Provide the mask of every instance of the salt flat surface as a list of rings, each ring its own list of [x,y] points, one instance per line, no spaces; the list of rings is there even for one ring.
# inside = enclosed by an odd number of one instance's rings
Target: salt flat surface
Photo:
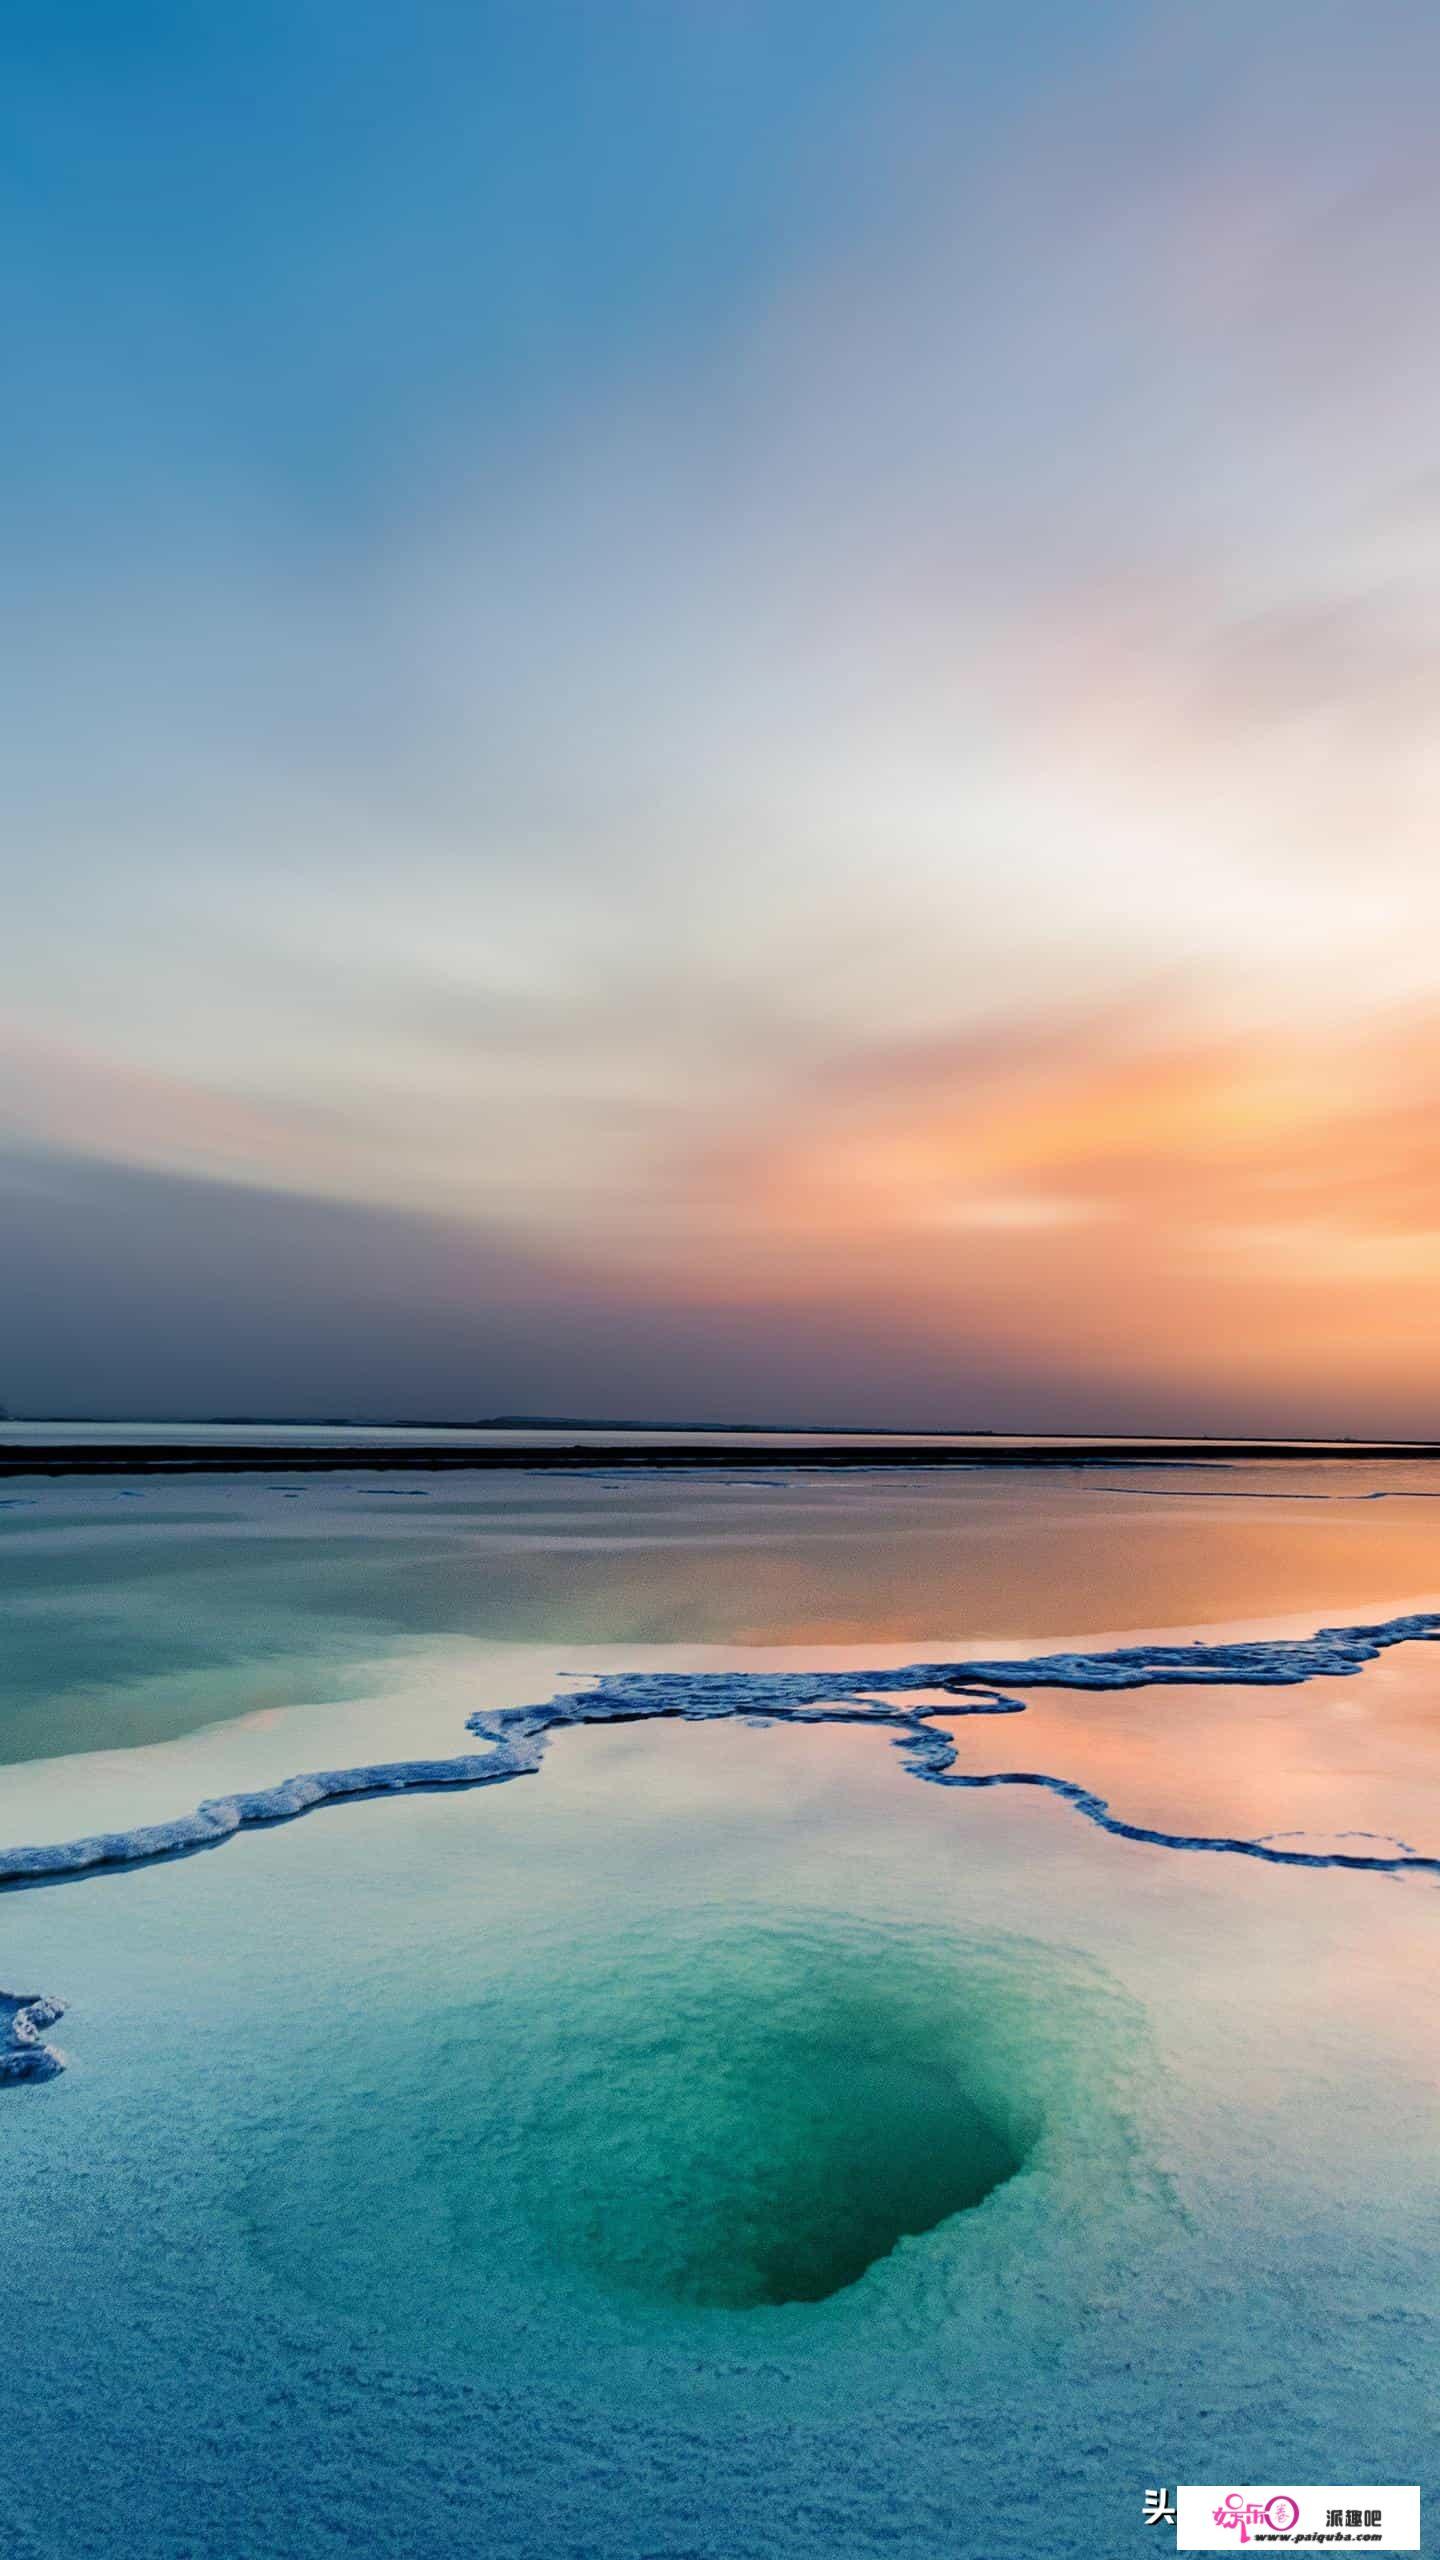
[[[1345,1851],[1356,1833],[1436,1854],[1436,1646],[1415,1636],[1276,1685],[1223,1677],[1116,1688],[1012,1686],[1018,1714],[895,1673],[984,1657],[997,1700],[1018,1657],[1143,1645],[1281,1645],[1426,1609],[1424,1503],[1346,1500],[1342,1565],[1334,1507],[986,1487],[830,1488],[787,1517],[781,1490],[705,1485],[651,1507],[604,1484],[516,1511],[359,1505],[343,1484],[269,1530],[256,1487],[214,1507],[191,1486],[124,1506],[58,1486],[24,1525],[3,1514],[0,1559],[29,1648],[15,1694],[4,1840],[169,1818],[218,1793],[316,1767],[481,1748],[465,1721],[570,1696],[638,1705],[665,1679],[726,1713],[551,1725],[537,1772],[497,1786],[347,1802],[193,1856],[6,1892],[0,1981],[65,1996],[62,2075],[0,2091],[11,2315],[0,2343],[4,2483],[20,2552],[51,2555],[439,2553],[1082,2555],[1147,2549],[1143,2489],[1175,2478],[1425,2479],[1440,2285],[1433,2203],[1437,1894],[1430,1874],[1280,1864],[1114,1836],[1053,1792],[918,1783],[905,1730],[809,1719],[808,1707],[917,1712],[976,1778],[1024,1764],[1074,1780],[1138,1825]],[[1089,1609],[1048,1618],[1085,1556]]]

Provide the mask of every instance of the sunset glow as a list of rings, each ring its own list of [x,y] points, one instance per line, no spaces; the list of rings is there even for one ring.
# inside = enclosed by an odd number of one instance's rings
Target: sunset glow
[[[1423,13],[1310,6],[1008,16],[908,4],[897,13],[694,9],[602,12],[556,49],[519,15],[405,61],[362,9],[338,87],[324,23],[208,22],[156,80],[130,61],[126,113],[35,24],[19,41],[11,170],[39,279],[4,435],[30,494],[10,541],[15,756],[10,1006],[0,1048],[18,1365],[0,1386],[23,1409],[571,1410],[852,1422],[1440,1430],[1437,941],[1439,930],[1440,363],[1428,310],[1440,215],[1430,119],[1440,28]],[[279,172],[260,215],[226,98],[244,87]],[[42,145],[60,159],[42,203],[27,191]]]

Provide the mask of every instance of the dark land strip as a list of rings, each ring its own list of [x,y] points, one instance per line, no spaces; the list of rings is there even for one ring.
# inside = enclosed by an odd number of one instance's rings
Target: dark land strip
[[[778,1470],[1160,1467],[1273,1462],[1440,1461],[1440,1443],[1373,1441],[1329,1443],[1229,1440],[1077,1440],[1060,1445],[972,1443],[957,1447],[922,1439],[893,1444],[837,1443],[804,1447],[763,1440],[716,1445],[701,1442],[460,1446],[394,1442],[354,1446],[179,1441],[0,1442],[0,1478],[356,1472],[620,1471],[773,1469]]]

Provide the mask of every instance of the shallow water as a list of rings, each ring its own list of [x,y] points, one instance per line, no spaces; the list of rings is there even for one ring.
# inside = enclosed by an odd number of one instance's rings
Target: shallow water
[[[1098,2554],[1148,2548],[1143,2489],[1178,2478],[1423,2479],[1435,2367],[1436,1889],[1429,1875],[1286,1867],[1121,1839],[1033,1784],[970,1790],[922,1782],[886,1730],[752,1714],[561,1728],[536,1774],[466,1792],[353,1801],[185,1858],[6,1894],[4,1983],[66,1994],[61,2077],[0,2092],[12,2316],[0,2341],[7,2507],[22,2554],[449,2554]],[[872,1672],[882,1702],[887,1667],[1156,1641],[1288,1639],[1437,1606],[1428,1500],[1325,1469],[1174,1486],[976,1480],[453,1487],[418,1500],[344,1479],[317,1486],[53,1487],[1,1517],[0,1553],[26,1646],[8,1718],[5,1839],[61,1840],[314,1768],[476,1748],[465,1718],[584,1691],[590,1674]],[[1435,1646],[1414,1642],[1295,1685],[1015,1691],[1020,1713],[939,1714],[961,1775],[1057,1774],[1161,1831],[1440,1850]]]

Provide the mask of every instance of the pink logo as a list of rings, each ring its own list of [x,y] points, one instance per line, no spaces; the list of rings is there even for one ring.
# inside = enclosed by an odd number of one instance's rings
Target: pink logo
[[[1274,2532],[1291,2532],[1299,2522],[1299,2503],[1287,2493],[1276,2493],[1263,2505],[1246,2501],[1242,2491],[1231,2491],[1213,2512],[1215,2524],[1224,2528],[1238,2530],[1240,2542],[1244,2545],[1251,2540],[1251,2527],[1263,2527]]]

